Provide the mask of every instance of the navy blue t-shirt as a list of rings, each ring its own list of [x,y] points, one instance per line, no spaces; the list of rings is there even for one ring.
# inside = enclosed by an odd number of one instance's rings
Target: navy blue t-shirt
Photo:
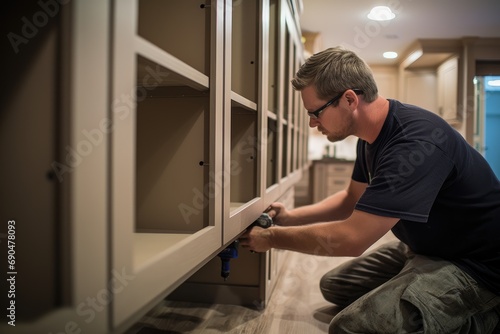
[[[426,110],[394,100],[390,100],[389,112],[379,136],[371,145],[360,139],[357,145],[357,157],[352,177],[356,181],[370,184],[356,205],[356,209],[382,216],[395,217],[401,220],[391,229],[396,237],[405,243],[416,253],[444,258],[454,263],[496,294],[500,295],[500,182],[484,158],[464,140],[462,136],[440,117]]]

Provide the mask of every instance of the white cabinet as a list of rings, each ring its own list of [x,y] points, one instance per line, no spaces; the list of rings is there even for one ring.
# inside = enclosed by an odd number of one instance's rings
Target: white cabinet
[[[452,122],[457,120],[458,88],[458,57],[454,57],[444,62],[438,67],[437,72],[438,111],[440,116],[446,120]]]
[[[413,70],[404,72],[403,83],[404,88],[403,93],[402,102],[415,105],[433,112],[437,112],[437,80],[435,70]]]
[[[399,65],[399,87],[402,102],[413,104],[422,107],[439,115],[444,119],[455,126],[459,121],[458,110],[458,102],[463,94],[461,87],[460,72],[462,67],[460,58],[463,53],[463,41],[459,39],[421,39],[416,41],[408,51],[406,56]]]
[[[453,57],[431,68],[405,70],[403,76],[403,100],[404,102],[416,105],[438,114],[450,123],[456,122],[457,118],[458,90],[458,57]]]
[[[311,190],[313,203],[316,203],[337,192],[347,188],[350,182],[354,165],[354,163],[350,161],[340,161],[336,159],[325,159],[313,161],[311,177],[311,182],[312,186]]]

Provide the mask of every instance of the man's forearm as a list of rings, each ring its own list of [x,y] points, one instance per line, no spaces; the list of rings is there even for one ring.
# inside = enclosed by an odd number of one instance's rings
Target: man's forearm
[[[246,231],[240,238],[241,246],[259,252],[264,252],[272,248],[288,250],[317,255],[334,256],[358,256],[368,249],[372,244],[384,235],[398,222],[399,218],[374,215],[366,212],[355,210],[349,218],[345,220],[319,223],[300,226],[273,226],[266,229],[255,227]]]
[[[346,219],[351,215],[355,205],[349,201],[346,191],[341,191],[328,197],[320,202],[305,206],[296,208],[290,211],[291,218],[293,217],[287,225],[292,226],[304,225],[313,223],[330,221],[334,221]]]
[[[341,222],[330,222],[304,226],[276,227],[269,228],[265,233],[271,247],[274,248],[295,251],[309,254],[325,256],[358,256],[355,250],[350,248],[354,245],[349,243],[349,233]]]

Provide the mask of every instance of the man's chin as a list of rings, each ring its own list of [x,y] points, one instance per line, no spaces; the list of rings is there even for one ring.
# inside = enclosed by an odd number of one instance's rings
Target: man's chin
[[[332,142],[336,142],[344,140],[347,137],[342,137],[329,134],[325,134],[326,137],[328,141]]]

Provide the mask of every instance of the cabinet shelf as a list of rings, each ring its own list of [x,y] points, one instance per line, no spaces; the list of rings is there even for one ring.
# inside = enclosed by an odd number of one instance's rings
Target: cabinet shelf
[[[266,111],[268,112],[266,113],[268,118],[276,121],[277,119],[278,118],[276,113],[270,111]]]
[[[156,86],[164,86],[173,85],[181,83],[188,85],[196,89],[205,89],[209,87],[209,77],[205,74],[201,72],[168,53],[146,40],[140,37],[136,37],[137,52],[140,60],[138,64],[138,78],[152,77]],[[155,69],[160,66],[162,67],[161,71],[157,71],[151,74],[151,68]]]
[[[155,258],[160,257],[162,254],[173,246],[187,239],[192,234],[168,233],[135,233],[133,241],[134,248],[133,259],[133,267],[140,272],[141,268],[152,262]]]
[[[257,110],[257,105],[255,102],[251,101],[244,97],[234,92],[231,92],[231,103],[232,107],[237,107],[246,108],[252,110]]]

